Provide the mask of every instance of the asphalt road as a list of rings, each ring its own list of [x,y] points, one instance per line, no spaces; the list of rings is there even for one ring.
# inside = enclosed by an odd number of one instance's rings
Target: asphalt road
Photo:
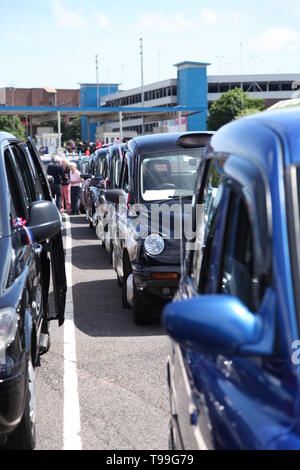
[[[169,350],[169,341],[157,320],[147,327],[138,327],[133,324],[130,310],[123,310],[121,304],[121,293],[117,283],[116,276],[110,265],[109,257],[101,246],[94,231],[90,229],[84,216],[71,218],[72,228],[72,261],[73,301],[76,345],[78,389],[80,416],[80,436],[83,449],[126,450],[166,450],[169,414],[168,393],[166,379],[166,363]],[[54,323],[51,327],[51,338],[52,344],[49,353],[41,358],[41,365],[36,369],[37,433],[37,449],[64,449],[64,412],[66,405],[64,397],[64,327],[58,328]],[[76,391],[74,391],[74,403],[76,399]]]

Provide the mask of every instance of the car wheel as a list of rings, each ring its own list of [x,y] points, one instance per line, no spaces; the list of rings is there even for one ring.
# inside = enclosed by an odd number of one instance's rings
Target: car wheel
[[[34,367],[32,362],[31,353],[28,361],[26,385],[26,396],[25,407],[22,419],[20,423],[13,433],[9,436],[7,441],[6,448],[12,450],[32,450],[35,448],[36,440],[35,413],[35,374]]]
[[[127,280],[131,273],[131,267],[130,267],[127,262],[124,267],[124,275],[122,281],[122,307],[125,309],[130,309],[131,307],[127,299]]]
[[[133,321],[135,325],[142,326],[147,324],[150,323],[151,319],[151,305],[145,303],[141,301],[136,288],[135,283],[133,283]]]

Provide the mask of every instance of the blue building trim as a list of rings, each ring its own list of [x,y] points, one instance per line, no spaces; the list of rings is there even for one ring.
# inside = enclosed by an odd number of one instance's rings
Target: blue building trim
[[[101,98],[110,94],[116,93],[119,89],[119,84],[80,84],[80,104],[82,108],[91,107],[98,107],[97,99],[99,91],[99,95],[100,107],[101,105]],[[99,123],[88,123],[88,117],[81,117],[81,134],[82,140],[96,140],[96,131]]]
[[[208,99],[207,96],[208,85],[207,76],[207,66],[210,64],[198,62],[183,62],[176,65],[178,69],[177,72],[177,92],[178,104],[182,106],[183,105],[189,107],[193,106],[198,107],[205,111],[189,117],[188,120],[188,131],[203,131],[207,130]]]

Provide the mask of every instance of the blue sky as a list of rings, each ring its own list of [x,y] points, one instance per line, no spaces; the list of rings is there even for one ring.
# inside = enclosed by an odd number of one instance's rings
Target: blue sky
[[[138,86],[140,82],[139,38],[143,36],[144,44],[145,83],[176,76],[175,63],[185,60],[210,61],[209,74],[228,73],[240,73],[242,49],[242,69],[244,73],[271,73],[275,72],[290,73],[300,73],[300,0],[264,0],[260,1],[214,0],[206,1],[200,0],[153,0],[149,1],[125,0],[0,0],[0,85],[23,87],[54,86],[76,88],[79,82],[95,82],[95,54],[99,54],[100,80],[121,83],[123,88]]]

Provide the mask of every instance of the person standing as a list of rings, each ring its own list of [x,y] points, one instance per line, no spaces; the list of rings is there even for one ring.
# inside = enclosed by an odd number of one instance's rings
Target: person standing
[[[61,196],[62,180],[64,176],[64,173],[62,168],[60,164],[60,158],[57,156],[52,156],[51,160],[51,164],[48,166],[47,170],[47,174],[53,177],[53,184],[51,185],[52,195],[52,196],[55,200],[58,210],[60,210],[61,206]]]
[[[62,160],[62,161],[61,165],[64,172],[64,176],[62,180],[61,201],[61,213],[65,212],[64,211],[64,205],[65,205],[67,213],[70,214],[71,210],[71,196],[70,175],[70,169],[66,161],[67,160]]]
[[[69,166],[70,166],[70,173],[71,195],[71,215],[80,214],[79,207],[79,200],[81,185],[81,181],[82,181],[80,172],[78,171],[77,166],[76,164],[72,162]]]

